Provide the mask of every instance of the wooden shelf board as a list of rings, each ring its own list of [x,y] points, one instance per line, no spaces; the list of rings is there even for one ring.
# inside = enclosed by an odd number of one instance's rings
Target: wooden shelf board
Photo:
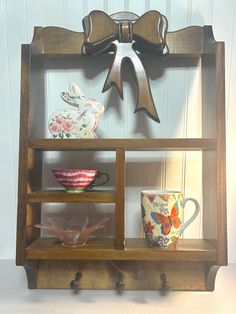
[[[100,203],[115,203],[115,191],[111,190],[98,190],[88,191],[81,193],[67,193],[63,190],[54,190],[48,191],[50,190],[46,191],[42,191],[32,192],[27,194],[27,201],[30,203],[56,202],[60,203],[61,202],[72,202],[70,203],[78,202],[83,203],[81,202]]]
[[[206,241],[200,239],[188,240],[186,239],[180,240],[176,248],[166,249],[149,248],[146,239],[125,239],[126,246],[125,250],[115,250],[115,238],[90,238],[86,246],[77,248],[68,248],[62,247],[58,239],[54,238],[40,238],[27,248],[26,253],[26,259],[31,260],[126,260],[161,261],[216,261],[216,250]]]
[[[59,27],[51,27],[36,27],[32,44],[38,48],[39,52],[43,55],[48,57],[52,56],[56,57],[60,57],[75,55],[80,55],[82,46],[84,41],[84,32],[75,32],[68,29],[63,28]],[[204,53],[204,37],[207,35],[210,37],[208,40],[212,40],[209,33],[209,26],[202,27],[200,26],[192,26],[181,29],[177,31],[167,32],[166,40],[169,51],[168,57],[178,55],[184,56],[185,58],[199,56]],[[208,30],[208,34],[204,33]]]
[[[176,151],[180,150],[189,151],[213,150],[216,149],[216,140],[211,138],[204,138],[206,139],[198,138],[169,138],[165,139],[77,139],[29,139],[29,147],[35,149],[50,151],[62,151],[64,150],[69,151],[80,150],[115,151],[116,149],[123,148],[129,151],[141,151],[146,150],[150,151],[154,150],[159,151],[165,151],[167,150]]]

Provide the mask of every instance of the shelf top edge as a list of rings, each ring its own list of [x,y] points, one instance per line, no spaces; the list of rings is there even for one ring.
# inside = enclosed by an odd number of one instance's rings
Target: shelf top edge
[[[33,38],[31,45],[33,53],[49,57],[56,57],[64,56],[81,55],[82,47],[84,40],[84,33],[70,30],[62,27],[50,26],[44,27],[38,26],[34,28]],[[204,42],[213,43],[215,42],[211,26],[190,26],[175,31],[167,32],[166,39],[167,45],[169,49],[169,56],[175,56],[196,57],[204,54]]]
[[[160,139],[55,139],[30,139],[28,145],[29,148],[45,150],[101,150],[114,151],[121,148],[121,149],[138,151],[147,150],[214,150],[216,147],[216,139],[212,138],[208,138],[204,139],[200,138],[169,138],[163,139],[164,138]]]
[[[216,249],[211,246],[205,241],[200,239],[194,240],[180,240],[180,246],[175,248],[167,249],[163,249],[151,248],[147,246],[146,239],[125,239],[128,242],[125,250],[116,250],[115,245],[115,238],[91,238],[86,247],[78,248],[67,248],[66,251],[64,249],[56,238],[40,238],[26,249],[26,257],[28,260],[33,259],[86,259],[91,259],[93,260],[106,258],[120,260],[167,260],[174,261],[172,260],[201,261],[216,261]]]

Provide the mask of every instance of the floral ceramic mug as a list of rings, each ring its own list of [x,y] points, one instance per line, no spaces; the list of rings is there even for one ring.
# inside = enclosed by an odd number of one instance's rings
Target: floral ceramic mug
[[[141,191],[141,202],[142,216],[145,235],[148,240],[150,246],[155,247],[163,248],[167,248],[175,246],[179,237],[185,229],[197,216],[199,212],[200,208],[199,204],[197,200],[193,198],[183,198],[182,192],[176,191],[167,191],[151,190]],[[191,218],[187,222],[183,224],[183,213],[185,206],[188,201],[192,201],[195,205],[195,210]]]

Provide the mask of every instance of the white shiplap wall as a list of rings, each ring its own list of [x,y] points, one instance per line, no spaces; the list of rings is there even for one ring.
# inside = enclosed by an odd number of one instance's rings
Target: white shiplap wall
[[[0,0],[0,70],[2,74],[0,88],[1,98],[0,111],[2,136],[0,140],[2,150],[0,166],[1,207],[0,212],[0,258],[14,258],[16,218],[19,120],[20,70],[20,44],[32,42],[33,26],[47,26],[52,25],[64,27],[76,31],[82,31],[81,19],[90,11],[96,9],[104,10],[110,14],[119,11],[128,10],[139,15],[150,9],[158,10],[168,17],[170,31],[192,25],[212,24],[216,40],[226,41],[226,61],[227,151],[227,166],[230,170],[227,181],[228,189],[228,216],[229,258],[230,262],[236,262],[236,252],[234,248],[236,233],[233,223],[236,219],[234,208],[234,198],[236,170],[234,161],[236,153],[236,127],[234,121],[236,110],[234,103],[234,86],[236,82],[236,48],[235,44],[236,34],[236,26],[234,22],[236,6],[235,1],[231,0],[222,1],[218,0],[145,0],[80,0]],[[199,87],[201,82],[199,70],[192,66],[185,67],[185,65],[172,69],[168,67],[162,75],[161,64],[156,63],[154,71],[148,59],[147,68],[150,73],[153,96],[163,123],[158,125],[139,114],[133,115],[133,107],[135,102],[134,87],[130,74],[126,71],[124,86],[124,101],[117,100],[117,93],[113,90],[102,95],[101,90],[107,71],[108,63],[104,68],[95,64],[91,67],[91,73],[96,75],[92,81],[84,79],[85,67],[73,71],[63,70],[48,70],[46,83],[48,92],[47,94],[48,116],[53,110],[64,106],[59,96],[60,91],[67,89],[69,84],[74,81],[78,82],[88,95],[102,101],[106,106],[106,112],[101,120],[99,137],[138,137],[142,136],[175,137],[198,137],[201,120]],[[186,196],[193,196],[201,200],[200,153],[152,153],[146,152],[141,154],[133,153],[128,154],[127,181],[128,186],[127,193],[128,202],[126,211],[127,219],[127,236],[136,236],[142,233],[139,210],[139,194],[143,187],[177,188],[183,190]],[[58,161],[58,156],[52,154],[45,157],[45,166],[44,185],[53,184],[52,177],[48,176],[46,170]],[[201,237],[201,215],[185,233],[184,237]],[[96,162],[103,165],[108,171],[113,158],[110,153],[100,153],[96,158]],[[110,210],[105,208],[104,213]]]

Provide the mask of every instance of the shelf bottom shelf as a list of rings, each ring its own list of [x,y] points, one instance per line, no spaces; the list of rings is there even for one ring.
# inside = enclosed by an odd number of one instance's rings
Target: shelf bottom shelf
[[[201,239],[183,239],[179,240],[176,248],[161,249],[148,247],[146,239],[134,238],[129,238],[125,239],[125,250],[115,250],[115,238],[90,238],[86,246],[77,248],[72,248],[62,247],[59,240],[56,238],[48,237],[46,238],[40,238],[28,247],[26,251],[26,259],[29,260],[104,260],[129,260],[152,261],[184,261],[188,262],[193,261],[201,261],[212,262],[216,261],[216,249],[206,241]]]

